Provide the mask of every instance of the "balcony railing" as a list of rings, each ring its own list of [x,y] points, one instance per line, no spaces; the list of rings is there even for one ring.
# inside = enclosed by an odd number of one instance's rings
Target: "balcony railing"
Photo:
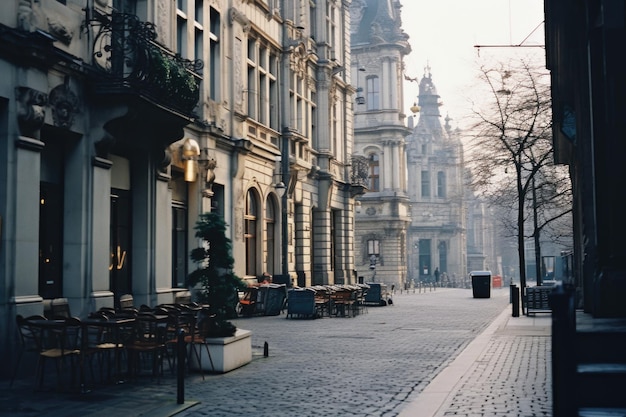
[[[352,158],[351,184],[354,186],[358,186],[367,187],[368,183],[368,160],[365,156],[353,155]]]
[[[108,85],[103,93],[123,93],[138,94],[163,106],[190,114],[198,101],[201,78],[197,73],[203,69],[203,62],[199,60],[191,61],[171,52],[157,42],[157,34],[154,23],[140,21],[137,16],[121,13],[115,13],[108,15],[98,14],[91,24],[95,30],[93,46],[93,65],[108,76],[100,80]]]

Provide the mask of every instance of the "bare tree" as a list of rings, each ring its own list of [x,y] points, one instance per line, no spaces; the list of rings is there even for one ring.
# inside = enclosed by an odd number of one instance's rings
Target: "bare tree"
[[[542,231],[549,229],[548,225],[565,216],[562,212],[571,210],[571,205],[557,210],[560,195],[568,194],[554,168],[553,161],[551,114],[551,98],[548,72],[540,65],[533,65],[531,60],[520,59],[492,67],[481,66],[480,77],[487,89],[480,103],[475,102],[472,111],[475,122],[470,130],[471,139],[467,145],[467,160],[472,172],[472,186],[490,204],[503,208],[499,212],[508,214],[500,218],[503,228],[516,237],[520,272],[520,285],[523,289],[526,285],[525,255],[524,238],[531,236],[535,239],[535,255],[540,256],[539,238]]]

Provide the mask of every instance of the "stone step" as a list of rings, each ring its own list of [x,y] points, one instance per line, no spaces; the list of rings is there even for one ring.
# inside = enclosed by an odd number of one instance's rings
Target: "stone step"
[[[624,386],[626,386],[626,364],[622,363],[586,363],[577,365],[576,376],[576,397],[579,408],[594,407],[602,407],[617,408],[626,407],[626,397],[624,394]]]

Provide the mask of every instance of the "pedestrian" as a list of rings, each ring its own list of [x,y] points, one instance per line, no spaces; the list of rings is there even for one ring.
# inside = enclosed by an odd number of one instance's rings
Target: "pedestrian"
[[[439,281],[440,274],[439,269],[440,268],[436,267],[434,273],[435,278],[435,282],[438,283]]]

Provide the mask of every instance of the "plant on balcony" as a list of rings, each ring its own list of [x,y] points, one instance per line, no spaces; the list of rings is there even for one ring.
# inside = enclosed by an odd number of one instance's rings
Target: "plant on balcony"
[[[208,310],[210,319],[205,321],[207,334],[213,337],[225,337],[234,335],[237,327],[228,320],[237,317],[236,307],[238,302],[238,291],[245,289],[246,285],[244,281],[233,273],[234,260],[231,254],[231,241],[226,235],[226,223],[219,215],[209,212],[201,215],[195,227],[196,232],[195,236],[203,240],[203,246],[191,250],[191,259],[198,264],[198,268],[187,276],[187,285],[193,287],[199,286],[198,301],[209,305]]]
[[[164,51],[157,47],[153,46],[150,51],[152,66],[152,78],[156,84],[161,85],[168,95],[181,99],[187,99],[197,101],[198,97],[199,86],[197,81],[190,71],[188,71],[182,61]]]

